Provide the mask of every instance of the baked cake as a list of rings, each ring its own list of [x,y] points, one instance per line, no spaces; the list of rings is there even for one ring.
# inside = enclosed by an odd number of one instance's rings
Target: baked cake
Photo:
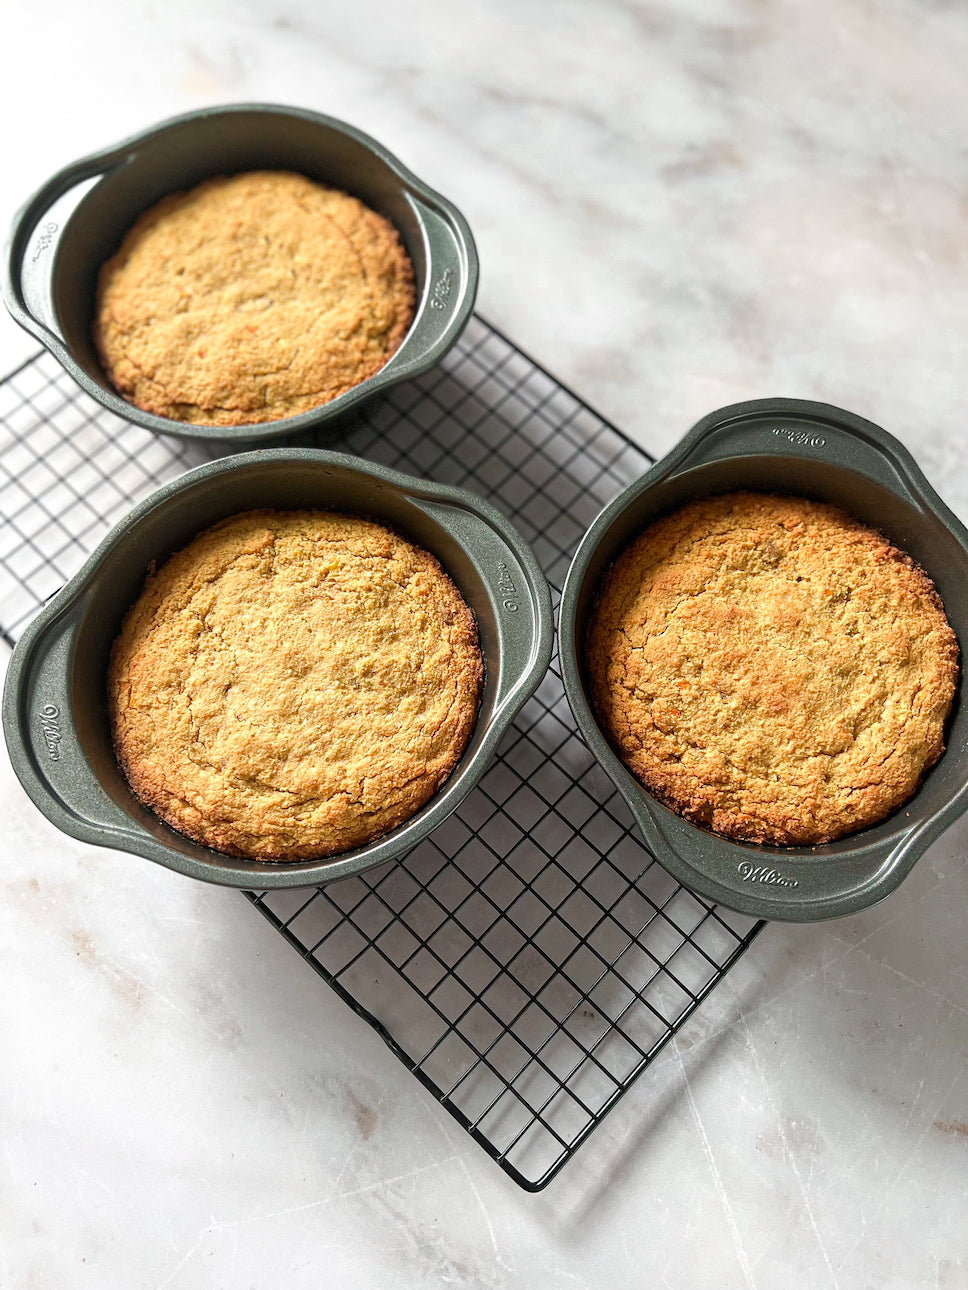
[[[692,821],[735,839],[758,843],[810,845],[828,842],[879,821],[906,801],[943,750],[943,732],[958,678],[958,646],[935,588],[923,570],[879,533],[832,506],[797,497],[741,492],[694,501],[651,525],[627,547],[608,571],[594,605],[588,637],[587,668],[595,708],[604,729],[628,767],[659,800]]]
[[[356,198],[286,171],[258,171],[213,178],[188,191],[170,195],[141,215],[99,274],[94,335],[104,371],[122,395],[142,410],[183,422],[225,426],[256,424],[302,413],[329,401],[380,370],[402,342],[414,314],[414,271],[395,227]]]
[[[434,557],[383,526],[358,516],[312,511],[257,511],[232,516],[202,533],[149,576],[111,651],[108,698],[116,755],[135,794],[176,830],[229,855],[288,862],[331,855],[368,843],[410,818],[446,780],[459,759],[476,721],[483,671],[474,616]]]

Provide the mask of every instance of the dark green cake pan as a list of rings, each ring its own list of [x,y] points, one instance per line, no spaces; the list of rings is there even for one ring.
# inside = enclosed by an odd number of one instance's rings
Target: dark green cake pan
[[[839,408],[800,400],[772,399],[731,405],[701,420],[668,456],[607,506],[588,531],[575,556],[562,593],[559,628],[560,659],[566,693],[583,736],[627,802],[655,858],[686,886],[741,913],[772,919],[810,921],[846,915],[872,905],[895,889],[933,840],[968,807],[968,705],[961,703],[961,678],[947,729],[946,751],[905,806],[881,822],[831,844],[813,847],[768,847],[730,841],[689,822],[659,803],[625,767],[599,726],[590,703],[584,672],[584,645],[588,615],[603,575],[628,542],[654,519],[695,498],[740,489],[797,494],[835,504],[884,533],[896,546],[910,554],[933,578],[962,648],[968,639],[968,531],[940,499],[905,448],[881,428]]]
[[[3,287],[6,306],[16,321],[40,340],[86,392],[117,415],[155,432],[234,445],[274,440],[334,421],[374,393],[433,367],[455,342],[471,314],[478,282],[478,257],[468,225],[455,205],[420,181],[378,142],[346,123],[310,111],[274,105],[236,104],[205,109],[169,120],[62,168],[26,203],[15,218],[6,250]],[[104,374],[92,338],[97,272],[141,213],[169,193],[188,188],[212,176],[252,169],[289,169],[358,197],[397,227],[413,263],[417,296],[415,318],[402,345],[378,373],[326,404],[299,415],[258,425],[206,427],[188,424],[141,411],[121,397]]]
[[[546,672],[551,656],[553,625],[549,587],[528,545],[491,505],[467,491],[420,480],[345,455],[310,449],[269,449],[207,463],[160,488],[111,531],[74,578],[44,608],[19,640],[9,665],[3,699],[3,725],[13,767],[32,800],[52,822],[73,837],[137,854],[193,877],[229,886],[260,889],[319,885],[395,859],[424,839],[474,788],[495,753],[498,742]],[[457,585],[476,617],[486,673],[477,723],[460,762],[438,793],[410,820],[369,845],[322,860],[278,864],[236,859],[201,846],[171,829],[134,797],[117,764],[112,747],[106,701],[106,676],[110,649],[125,613],[139,593],[150,561],[161,561],[201,531],[228,515],[259,507],[327,509],[360,513],[384,522],[434,554]]]

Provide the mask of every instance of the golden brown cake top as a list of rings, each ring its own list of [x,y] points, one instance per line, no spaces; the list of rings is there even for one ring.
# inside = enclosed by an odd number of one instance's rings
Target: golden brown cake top
[[[143,592],[128,614],[111,653],[108,694],[117,757],[135,793],[173,827],[226,854],[290,861],[339,853],[376,838],[406,820],[427,801],[454,768],[475,723],[483,675],[474,617],[434,557],[383,526],[357,516],[305,511],[254,511],[231,517],[201,534],[148,577]]]
[[[101,360],[111,381],[132,404],[157,415],[201,425],[243,425],[270,421],[304,412],[330,400],[377,372],[401,344],[414,314],[413,268],[394,226],[354,197],[286,171],[258,171],[212,178],[187,192],[171,194],[142,215],[100,271],[94,334]]]
[[[588,672],[598,717],[626,764],[659,799],[688,818],[736,839],[777,844],[823,843],[873,823],[903,804],[943,750],[943,727],[955,692],[959,649],[937,593],[924,571],[880,534],[835,507],[801,498],[748,493],[725,494],[691,503],[651,525],[621,554],[605,577],[594,608],[588,638]]]

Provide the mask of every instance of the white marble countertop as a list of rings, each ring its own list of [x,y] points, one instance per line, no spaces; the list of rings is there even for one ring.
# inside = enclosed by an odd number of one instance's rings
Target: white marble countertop
[[[772,926],[545,1193],[529,1197],[509,1182],[238,894],[196,884],[131,857],[86,846],[60,835],[30,805],[3,756],[0,924],[0,1287],[314,1288],[642,1286],[899,1290],[968,1287],[968,865],[968,821],[949,830],[892,897],[867,913],[822,926]],[[951,506],[968,518],[968,443],[963,428],[968,328],[968,8],[938,0],[604,0],[495,0],[487,6],[194,0],[104,0],[94,9],[51,0],[5,15],[1,220],[58,166],[165,116],[214,102],[256,100],[296,103],[344,117],[372,133],[466,212],[482,253],[481,312],[656,454],[668,449],[696,418],[727,401],[778,394],[828,399],[875,419],[907,443]],[[37,348],[5,318],[0,321],[0,371]]]

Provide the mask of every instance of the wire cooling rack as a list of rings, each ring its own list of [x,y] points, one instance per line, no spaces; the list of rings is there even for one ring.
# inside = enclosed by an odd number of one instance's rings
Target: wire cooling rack
[[[480,785],[435,833],[400,862],[321,888],[245,894],[519,1186],[536,1191],[548,1183],[752,941],[762,924],[710,904],[672,879],[640,843],[625,804],[578,736],[555,662],[538,691],[523,709]],[[573,551],[599,509],[650,465],[650,458],[477,316],[442,366],[371,404],[351,426],[318,442],[421,476],[468,487],[496,503],[530,542],[557,596]],[[27,621],[76,570],[107,529],[153,488],[207,458],[204,448],[157,437],[110,414],[84,395],[47,354],[35,357],[0,385],[0,631],[11,644]]]

